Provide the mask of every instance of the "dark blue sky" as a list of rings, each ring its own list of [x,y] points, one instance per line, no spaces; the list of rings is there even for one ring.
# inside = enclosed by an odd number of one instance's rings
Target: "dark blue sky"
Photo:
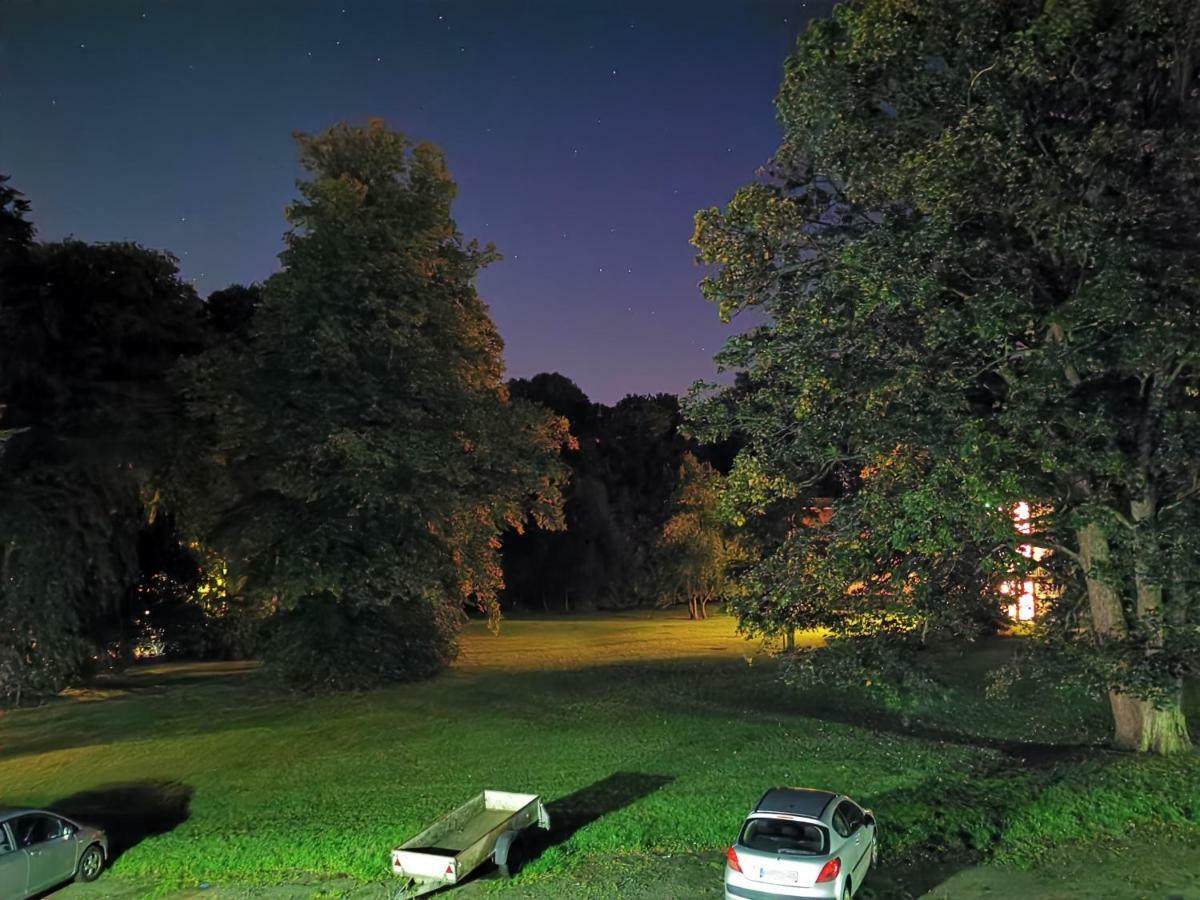
[[[609,403],[630,392],[680,391],[713,373],[712,355],[729,332],[696,289],[701,273],[688,242],[696,209],[724,203],[773,152],[779,137],[772,104],[787,53],[811,16],[829,14],[832,0],[657,3],[523,2],[236,0],[4,0],[0,21],[0,167],[28,197],[42,239],[131,240],[174,252],[202,295],[233,282],[261,281],[276,269],[286,204],[298,173],[290,134],[378,116],[414,138],[441,144],[461,189],[455,215],[464,234],[495,243],[505,259],[483,273],[479,287],[504,338],[510,374],[562,371],[595,399]]]

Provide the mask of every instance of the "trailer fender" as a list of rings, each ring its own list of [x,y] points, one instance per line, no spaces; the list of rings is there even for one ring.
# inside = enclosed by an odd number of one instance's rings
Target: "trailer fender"
[[[510,878],[518,872],[524,860],[524,852],[522,842],[521,830],[515,829],[504,832],[497,840],[494,852],[494,860],[502,875]]]

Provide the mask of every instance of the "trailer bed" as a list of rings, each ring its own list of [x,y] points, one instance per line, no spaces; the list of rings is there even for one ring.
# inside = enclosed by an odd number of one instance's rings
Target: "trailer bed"
[[[493,857],[499,862],[507,862],[508,849],[520,832],[533,826],[549,829],[549,817],[538,795],[485,790],[391,852],[393,872],[406,879],[403,896],[414,897],[459,882],[485,861]]]

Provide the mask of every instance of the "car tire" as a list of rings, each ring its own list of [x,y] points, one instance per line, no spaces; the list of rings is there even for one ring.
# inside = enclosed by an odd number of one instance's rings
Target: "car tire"
[[[74,877],[75,882],[93,882],[98,878],[103,870],[105,862],[105,854],[100,844],[92,844],[81,854]]]
[[[525,853],[524,840],[519,836],[509,845],[505,861],[498,866],[500,874],[506,878],[511,878],[518,874],[525,862]]]
[[[852,893],[851,884],[848,878],[843,888],[842,900],[852,900]]]

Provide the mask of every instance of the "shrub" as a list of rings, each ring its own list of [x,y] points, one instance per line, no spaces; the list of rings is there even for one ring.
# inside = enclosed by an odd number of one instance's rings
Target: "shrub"
[[[457,638],[462,619],[460,612],[445,605],[392,606],[355,608],[324,598],[313,598],[295,610],[279,614],[273,619],[264,657],[271,670],[290,687],[308,692],[367,689],[388,682],[405,682],[430,677],[451,662],[457,653]]]

